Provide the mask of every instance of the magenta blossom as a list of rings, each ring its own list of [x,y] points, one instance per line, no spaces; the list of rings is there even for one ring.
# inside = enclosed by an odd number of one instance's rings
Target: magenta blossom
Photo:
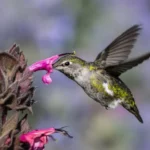
[[[29,144],[30,147],[29,150],[44,150],[44,147],[50,137],[53,139],[54,139],[52,135],[52,134],[60,132],[69,137],[72,138],[72,136],[71,136],[66,132],[68,131],[63,130],[63,128],[58,129],[52,128],[47,128],[49,129],[38,130],[34,130],[32,131],[21,135],[20,138],[19,137],[21,143]]]
[[[45,70],[48,72],[42,77],[42,81],[46,84],[50,84],[52,82],[52,78],[51,80],[50,75],[53,71],[53,65],[52,67],[53,62],[62,56],[69,54],[73,54],[71,53],[63,53],[65,54],[55,55],[49,58],[42,60],[39,61],[29,66],[28,69],[33,72],[35,72],[41,70]]]

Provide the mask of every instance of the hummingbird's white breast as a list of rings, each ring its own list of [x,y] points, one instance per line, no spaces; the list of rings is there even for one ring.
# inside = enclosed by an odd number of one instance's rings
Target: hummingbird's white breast
[[[86,83],[89,83],[89,80],[91,73],[88,69],[89,68],[80,68],[82,69],[78,69],[75,73],[75,80],[78,84],[82,86]]]

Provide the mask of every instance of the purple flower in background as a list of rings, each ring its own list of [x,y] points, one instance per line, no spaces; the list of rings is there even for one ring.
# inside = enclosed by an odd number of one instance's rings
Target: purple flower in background
[[[51,77],[50,79],[50,75],[53,71],[53,67],[52,66],[53,62],[62,56],[69,54],[73,54],[71,53],[63,53],[65,54],[55,55],[49,58],[43,59],[45,60],[41,60],[37,62],[36,62],[28,67],[29,70],[33,72],[35,72],[41,70],[45,70],[48,72],[42,77],[42,81],[46,84],[50,84],[52,81]]]

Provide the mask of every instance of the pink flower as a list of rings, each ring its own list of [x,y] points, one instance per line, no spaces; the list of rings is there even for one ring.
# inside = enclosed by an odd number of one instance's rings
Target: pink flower
[[[51,77],[50,79],[50,75],[53,71],[53,67],[52,66],[53,62],[62,56],[70,54],[73,54],[71,53],[63,53],[65,54],[55,55],[49,58],[42,60],[41,60],[37,62],[36,62],[28,67],[29,70],[33,72],[35,72],[41,70],[45,70],[48,72],[42,77],[42,81],[46,84],[50,84],[52,81]]]
[[[50,136],[53,140],[54,139],[52,135],[52,134],[60,132],[69,137],[72,138],[72,136],[71,136],[66,132],[68,131],[63,130],[63,128],[58,129],[52,128],[47,128],[49,129],[38,130],[34,130],[32,131],[21,135],[20,138],[19,137],[21,143],[25,143],[29,144],[30,148],[29,150],[44,150],[44,148],[45,144],[49,141],[48,140]]]

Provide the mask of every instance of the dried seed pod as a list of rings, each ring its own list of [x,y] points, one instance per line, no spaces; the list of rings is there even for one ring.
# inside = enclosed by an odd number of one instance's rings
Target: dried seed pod
[[[2,125],[0,135],[0,147],[5,147],[7,144],[7,147],[9,147],[12,139],[11,139],[10,135],[11,136],[13,132],[16,128],[18,123],[19,115],[19,114],[20,113],[16,112],[11,116],[10,116],[8,120]]]
[[[22,149],[20,145],[19,138],[18,136],[21,134],[29,131],[29,127],[27,119],[27,115],[25,115],[19,122],[19,117],[20,111],[27,110],[31,111],[32,113],[32,106],[34,103],[33,96],[35,89],[32,85],[33,80],[32,82],[33,77],[32,76],[33,72],[30,71],[27,67],[27,62],[23,53],[15,43],[8,51],[0,53],[0,105],[2,117],[1,116],[1,121],[2,125],[0,128],[0,150],[5,150],[3,149],[11,150],[15,150]],[[10,117],[10,115],[9,114],[8,116],[10,110],[12,112]]]
[[[24,149],[22,148],[21,147],[22,143],[20,143],[19,137],[20,135],[29,131],[29,125],[27,119],[27,114],[25,114],[23,118],[19,120],[19,114],[20,113],[16,112],[7,120],[9,121],[6,121],[2,128],[1,132],[0,141],[0,150],[13,150]]]
[[[16,45],[16,44],[6,52],[4,52],[0,53],[0,105],[2,112],[2,123],[4,123],[7,115],[7,112],[10,110],[15,110],[19,111],[20,110],[22,111],[26,109],[30,111],[32,111],[33,97],[32,99],[34,92],[34,88],[32,85],[32,74],[33,74],[27,67],[27,62],[23,53],[23,52],[20,51],[19,46]]]

